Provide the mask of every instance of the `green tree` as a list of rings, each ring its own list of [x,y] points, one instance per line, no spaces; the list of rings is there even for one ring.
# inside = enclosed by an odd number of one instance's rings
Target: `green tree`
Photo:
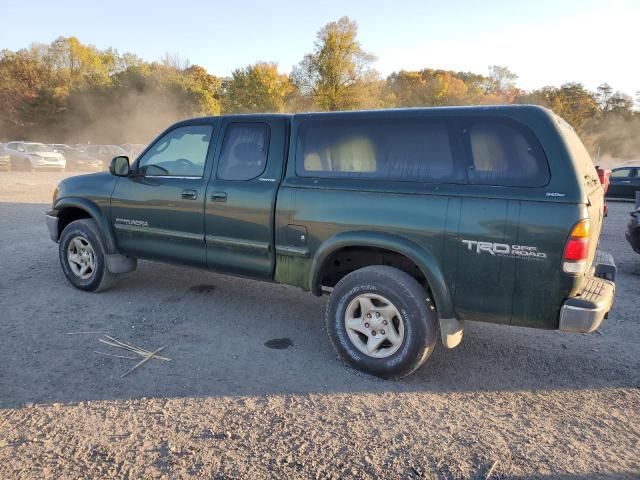
[[[293,87],[288,76],[279,73],[276,63],[259,62],[255,64],[237,69],[233,72],[232,77],[226,84],[223,96],[223,111],[233,113],[264,112],[284,112],[288,97],[293,93]]]
[[[375,60],[375,56],[365,51],[357,39],[358,25],[347,17],[343,17],[337,21],[329,23],[317,33],[314,51],[306,56],[294,70],[292,76],[301,93],[312,97],[316,106],[322,110],[334,110],[355,109],[365,103],[370,84],[378,79],[377,73],[371,69],[371,64]]]

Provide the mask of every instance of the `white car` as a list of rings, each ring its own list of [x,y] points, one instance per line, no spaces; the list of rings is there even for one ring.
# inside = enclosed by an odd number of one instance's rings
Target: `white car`
[[[6,153],[10,155],[11,170],[25,170],[30,171],[34,169],[50,169],[62,171],[66,168],[66,159],[62,154],[54,151],[51,147],[41,143],[17,141],[13,141],[6,144],[4,149]]]

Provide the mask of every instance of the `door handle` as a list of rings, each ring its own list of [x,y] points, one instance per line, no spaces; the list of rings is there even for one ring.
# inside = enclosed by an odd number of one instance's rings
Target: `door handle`
[[[629,180],[624,180],[620,182],[623,183],[628,184],[632,182]]]
[[[188,199],[193,200],[197,199],[197,191],[193,190],[183,190],[181,195],[182,199]]]
[[[212,192],[211,195],[211,200],[215,202],[226,202],[227,198],[227,194],[224,192]]]

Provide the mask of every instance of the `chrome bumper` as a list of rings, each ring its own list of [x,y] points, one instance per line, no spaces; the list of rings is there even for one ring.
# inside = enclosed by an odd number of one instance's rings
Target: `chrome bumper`
[[[586,283],[577,296],[568,298],[560,310],[559,327],[561,331],[577,333],[586,333],[591,332],[597,329],[607,315],[612,306],[615,294],[615,284],[611,281],[595,277],[586,280]]]
[[[59,218],[53,215],[47,214],[45,218],[46,218],[46,222],[51,240],[57,243],[59,239],[58,230],[58,226]]]

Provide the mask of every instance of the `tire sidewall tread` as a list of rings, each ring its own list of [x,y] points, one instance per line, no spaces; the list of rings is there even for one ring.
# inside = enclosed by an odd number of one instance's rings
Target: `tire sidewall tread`
[[[428,358],[435,346],[437,331],[436,313],[431,310],[426,300],[427,294],[421,285],[412,277],[406,273],[393,267],[381,266],[373,266],[360,269],[346,276],[335,286],[326,308],[326,325],[329,337],[340,356],[354,368],[385,378],[400,378],[413,372]],[[344,323],[344,314],[350,302],[356,297],[365,293],[375,293],[383,296],[393,303],[402,317],[405,333],[403,343],[399,350],[390,356],[382,359],[367,356],[356,348],[348,337]]]
[[[83,291],[96,292],[104,290],[110,287],[113,283],[115,275],[108,270],[106,263],[106,251],[96,222],[92,219],[81,219],[69,223],[64,229],[60,237],[59,244],[59,258],[62,269],[69,282],[75,287]],[[77,236],[80,236],[86,239],[91,245],[94,251],[96,266],[96,273],[88,279],[82,279],[76,276],[71,270],[68,264],[67,255],[67,248],[70,240]]]

